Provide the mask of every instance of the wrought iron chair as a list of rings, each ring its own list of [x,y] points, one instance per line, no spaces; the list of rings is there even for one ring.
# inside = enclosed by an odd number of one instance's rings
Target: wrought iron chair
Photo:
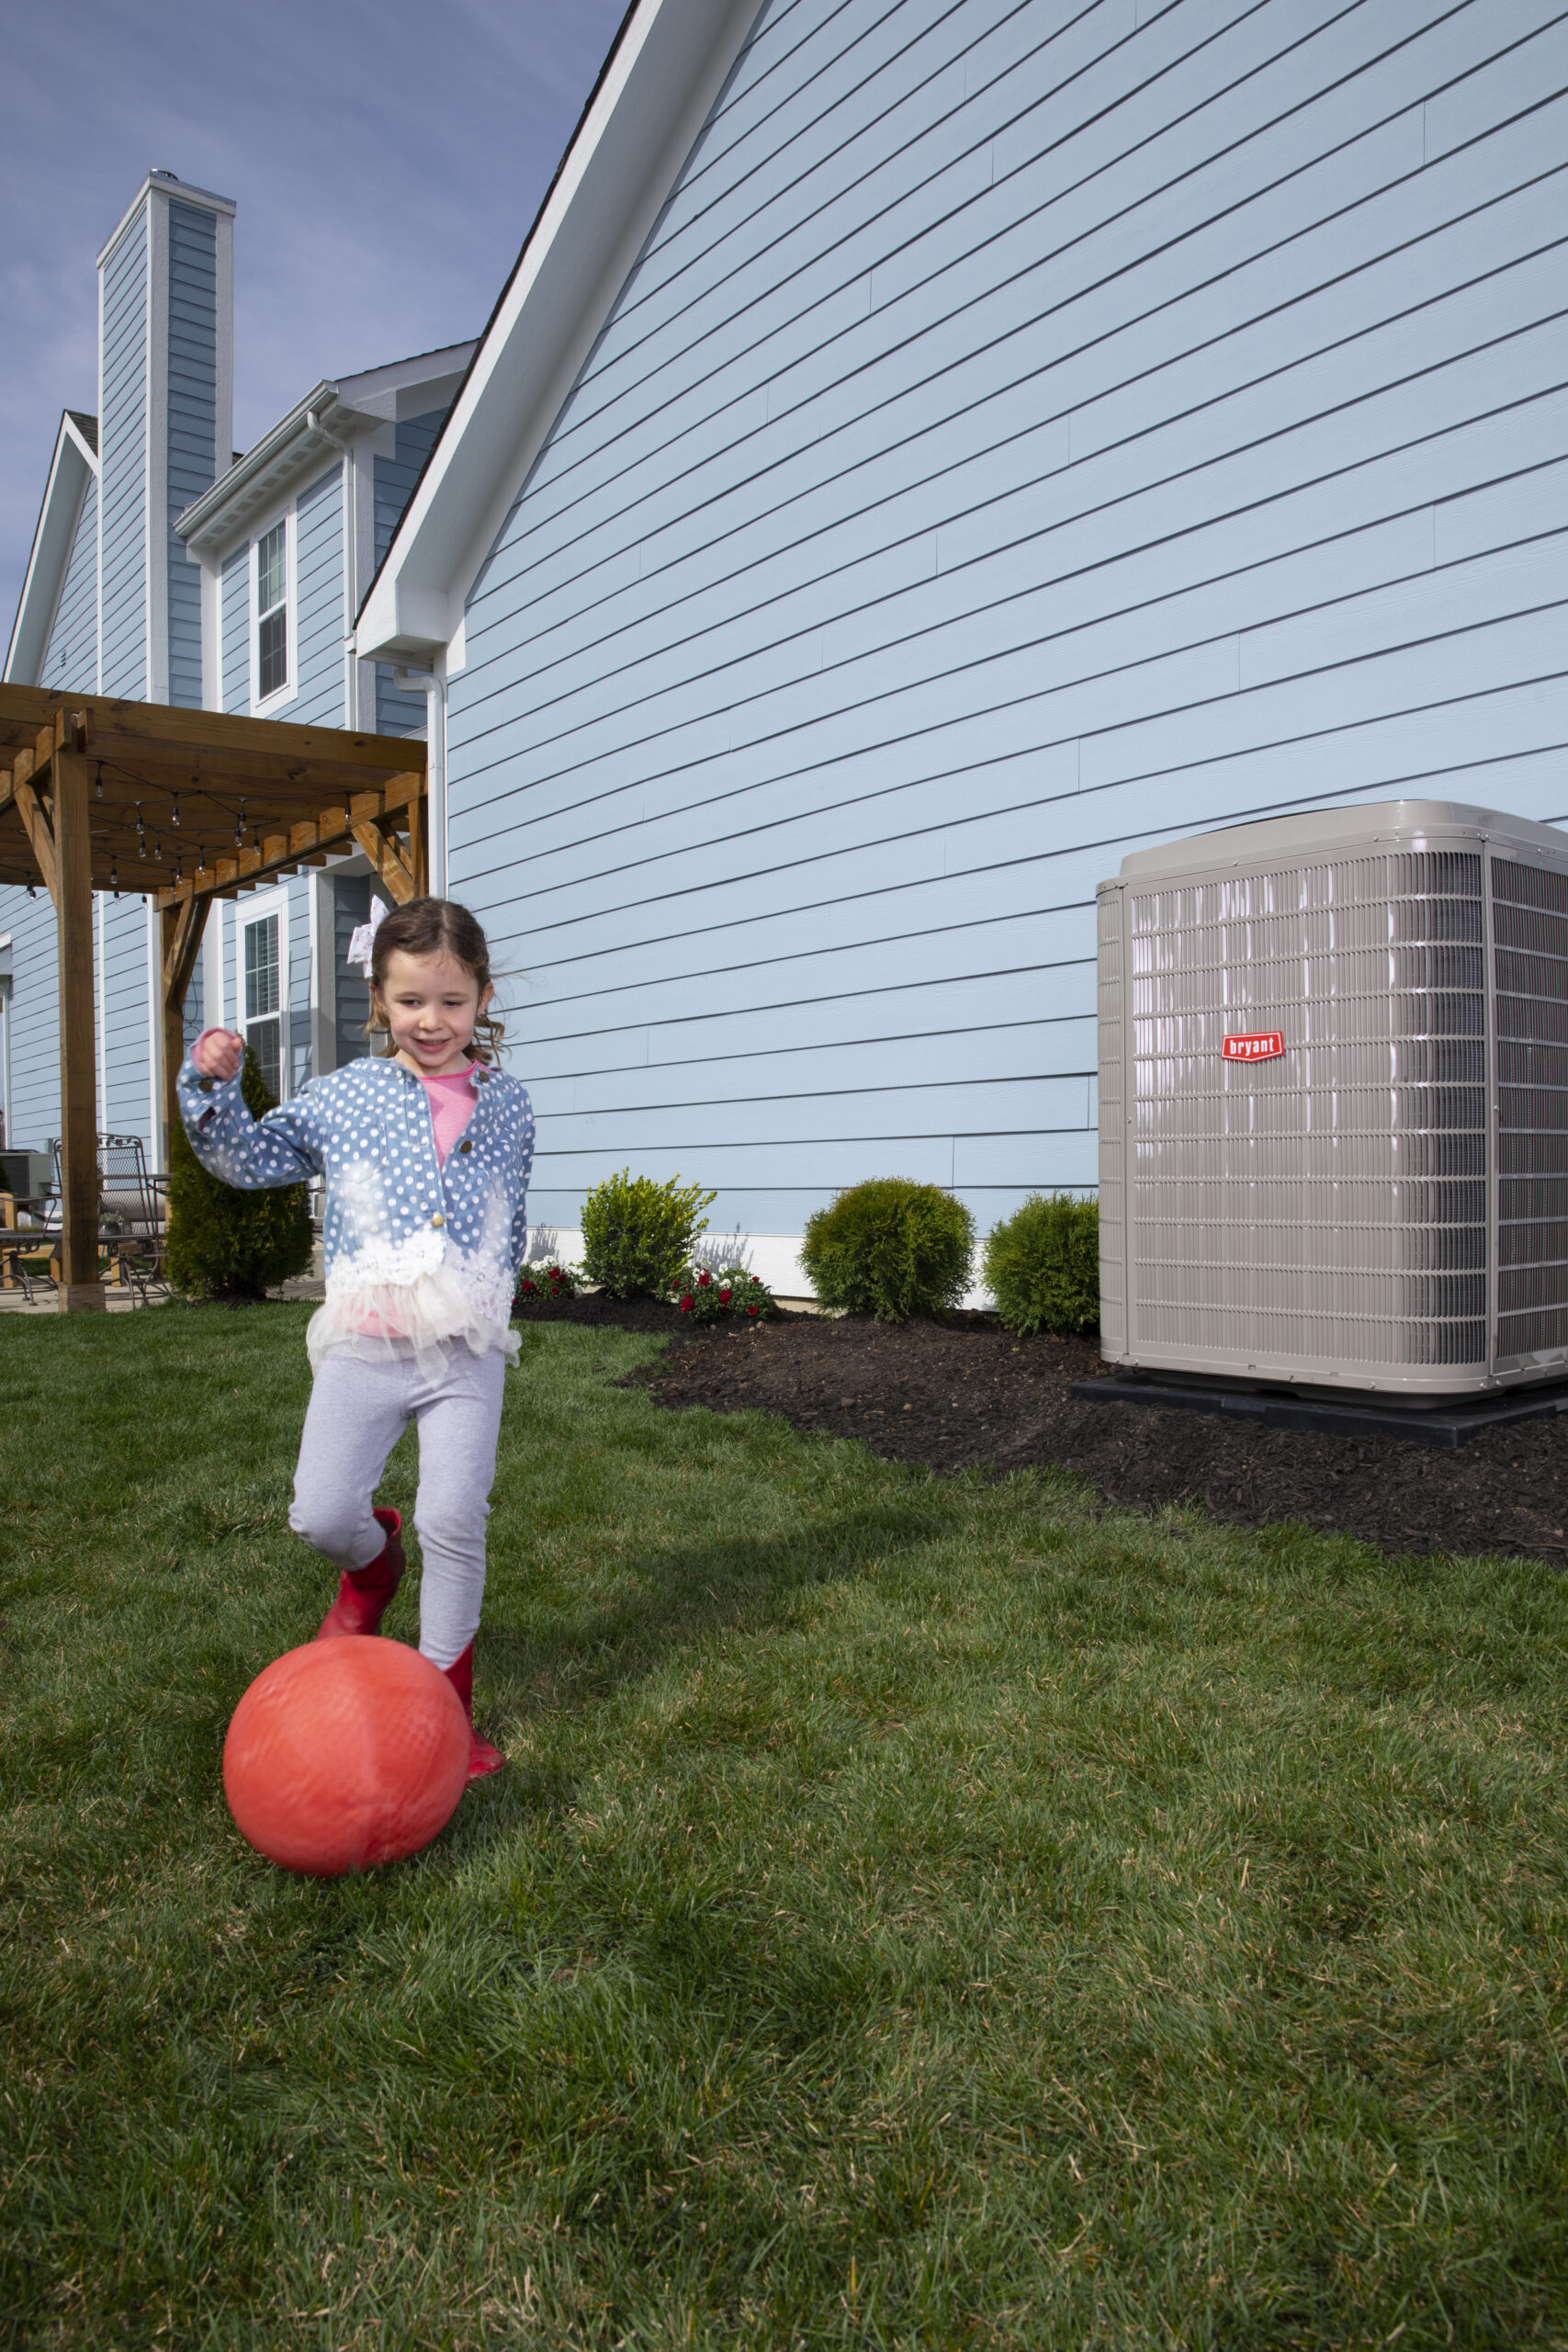
[[[137,1135],[101,1134],[98,1138],[99,1186],[99,1246],[115,1262],[118,1282],[148,1305],[150,1288],[168,1289],[164,1265],[166,1223],[165,1204],[156,1178],[148,1170],[143,1140]],[[61,1191],[61,1144],[51,1138],[57,1198]]]

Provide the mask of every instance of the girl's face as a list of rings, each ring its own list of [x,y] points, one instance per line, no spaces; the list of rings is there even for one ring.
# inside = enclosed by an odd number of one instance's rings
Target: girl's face
[[[419,956],[396,949],[389,956],[383,986],[375,994],[376,1008],[387,1023],[399,1061],[423,1076],[446,1075],[465,1069],[472,1058],[470,1047],[476,1022],[494,994],[488,984],[481,993],[473,974],[447,951]]]

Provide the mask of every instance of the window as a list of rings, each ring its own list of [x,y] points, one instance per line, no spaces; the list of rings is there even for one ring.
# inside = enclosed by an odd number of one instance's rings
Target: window
[[[278,915],[275,913],[246,923],[243,929],[243,997],[245,1038],[254,1055],[266,1088],[276,1099],[282,1095],[282,1012]]]
[[[265,701],[288,684],[288,526],[286,519],[274,526],[256,544],[256,700]]]

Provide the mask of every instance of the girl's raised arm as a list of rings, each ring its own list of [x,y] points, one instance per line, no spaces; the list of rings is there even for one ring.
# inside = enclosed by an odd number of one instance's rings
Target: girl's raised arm
[[[276,1106],[257,1121],[244,1103],[242,1091],[243,1039],[220,1030],[205,1032],[181,1067],[176,1087],[181,1116],[194,1152],[209,1172],[238,1189],[270,1189],[298,1182],[321,1171],[322,1162],[319,1143],[306,1098]]]

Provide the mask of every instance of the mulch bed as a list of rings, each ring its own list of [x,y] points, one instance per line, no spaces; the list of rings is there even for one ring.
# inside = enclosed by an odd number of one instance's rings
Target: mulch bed
[[[670,1333],[683,1343],[632,1376],[665,1406],[777,1412],[798,1429],[860,1439],[877,1453],[945,1473],[974,1467],[996,1473],[1055,1464],[1089,1478],[1109,1503],[1145,1508],[1197,1500],[1219,1519],[1251,1527],[1292,1520],[1355,1536],[1388,1552],[1519,1553],[1563,1565],[1568,1553],[1568,1416],[1545,1417],[1483,1432],[1451,1453],[1390,1437],[1353,1437],[1258,1428],[1217,1416],[1145,1407],[1087,1404],[1068,1395],[1072,1381],[1104,1371],[1094,1343],[1044,1337],[1019,1342],[983,1315],[894,1325],[793,1314],[741,1332],[723,1327],[695,1335],[669,1305],[588,1298],[531,1315]]]

